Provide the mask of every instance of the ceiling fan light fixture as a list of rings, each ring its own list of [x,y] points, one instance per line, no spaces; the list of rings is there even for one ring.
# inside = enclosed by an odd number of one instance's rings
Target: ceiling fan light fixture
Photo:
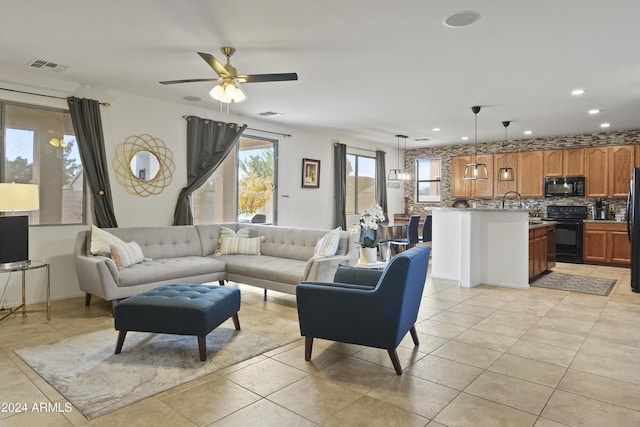
[[[221,102],[226,103],[230,103],[234,102],[237,103],[242,101],[247,98],[242,89],[232,80],[223,79],[223,80],[218,82],[218,83],[210,92],[210,96],[215,99]]]

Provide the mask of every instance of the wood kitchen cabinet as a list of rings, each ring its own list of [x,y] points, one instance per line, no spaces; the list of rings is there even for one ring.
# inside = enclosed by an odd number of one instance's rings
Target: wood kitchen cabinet
[[[608,153],[608,147],[590,147],[585,149],[585,165],[586,187],[586,197],[607,197],[608,195],[609,168]]]
[[[476,155],[471,156],[458,156],[452,157],[452,163],[451,172],[452,174],[451,197],[466,197],[489,198],[494,197],[493,187],[494,175],[493,168],[494,162],[493,155]],[[463,180],[465,165],[476,162],[487,164],[488,180]]]
[[[563,165],[563,154],[564,150],[549,150],[544,152],[544,177],[560,177],[564,176]]]
[[[545,272],[550,268],[549,263],[550,261],[555,266],[555,256],[551,259],[549,255],[548,234],[554,231],[555,227],[553,224],[549,226],[542,226],[529,229],[529,281],[534,278]]]
[[[631,175],[634,165],[634,145],[621,145],[619,146],[612,146],[608,147],[609,175],[609,197],[616,198],[626,198],[629,192]]]
[[[533,198],[544,197],[543,179],[544,177],[543,168],[544,158],[543,151],[530,151],[526,152],[518,152],[517,190],[521,195],[522,198]]]
[[[590,147],[585,150],[586,197],[599,197],[622,198],[626,197],[629,191],[629,186],[631,174],[634,165],[635,153],[635,149],[634,145],[620,145],[618,146],[596,147]]]
[[[517,153],[498,153],[494,155],[494,174],[493,172],[494,180],[494,197],[503,197],[506,192],[511,191],[517,191],[518,167],[518,157]],[[513,181],[499,181],[498,172],[500,167],[509,167],[513,169],[514,179]]]
[[[584,148],[575,148],[573,149],[566,149],[550,150],[544,151],[544,177],[550,177],[579,176],[584,176]]]
[[[596,222],[585,222],[583,229],[583,256],[585,263],[603,264],[621,266],[629,266],[631,258],[631,246],[628,239],[627,232],[626,223]]]
[[[563,172],[565,176],[585,176],[585,148],[574,148],[572,149],[567,149],[563,150]]]

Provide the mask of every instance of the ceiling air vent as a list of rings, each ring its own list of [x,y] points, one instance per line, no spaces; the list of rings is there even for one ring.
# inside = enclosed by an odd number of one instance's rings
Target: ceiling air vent
[[[277,117],[285,115],[282,113],[270,111],[266,111],[266,112],[259,113],[260,116],[267,117]]]
[[[66,71],[70,68],[67,66],[47,61],[36,58],[29,62],[27,66],[38,69],[46,69],[58,72]]]

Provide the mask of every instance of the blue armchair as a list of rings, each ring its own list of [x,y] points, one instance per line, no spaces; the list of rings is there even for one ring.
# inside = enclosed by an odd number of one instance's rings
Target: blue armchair
[[[415,345],[419,345],[415,324],[426,278],[431,247],[425,246],[417,246],[393,257],[383,272],[353,268],[338,268],[332,283],[309,282],[300,283],[296,289],[297,304],[301,335],[305,337],[305,360],[310,361],[314,337],[318,338],[379,348],[387,350],[397,374],[401,376],[402,370],[396,351],[397,347],[406,334],[410,332]]]

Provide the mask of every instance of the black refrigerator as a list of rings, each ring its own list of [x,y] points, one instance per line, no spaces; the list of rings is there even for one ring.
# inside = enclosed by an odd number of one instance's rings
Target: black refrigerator
[[[633,292],[640,292],[640,168],[635,167],[632,173],[630,186],[630,190],[627,201],[627,229],[628,235],[631,245],[631,287]]]

